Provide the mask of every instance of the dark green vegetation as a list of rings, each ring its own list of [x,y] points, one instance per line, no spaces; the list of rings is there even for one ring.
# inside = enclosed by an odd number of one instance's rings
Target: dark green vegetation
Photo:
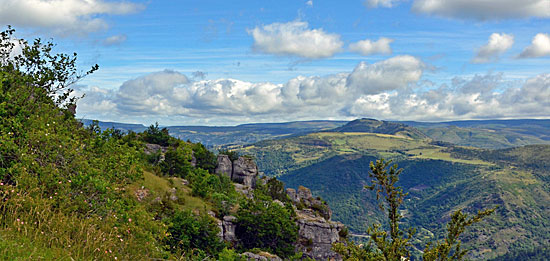
[[[492,150],[453,146],[449,143],[433,142],[428,139],[415,139],[402,135],[355,132],[320,132],[297,137],[262,142],[241,147],[239,151],[255,156],[261,171],[269,175],[277,176],[289,186],[295,188],[301,185],[309,187],[315,195],[323,196],[334,212],[333,219],[338,220],[349,226],[353,234],[364,234],[371,223],[387,224],[383,214],[378,209],[375,193],[362,189],[371,181],[367,175],[370,162],[380,158],[388,158],[404,169],[397,185],[410,194],[405,198],[401,212],[404,224],[417,228],[417,236],[411,243],[418,249],[424,249],[425,243],[434,240],[445,234],[447,222],[454,210],[463,209],[468,213],[500,205],[494,214],[487,218],[487,223],[473,225],[470,231],[464,234],[463,247],[474,248],[468,255],[473,258],[491,258],[510,253],[530,251],[548,246],[550,238],[550,204],[549,167],[547,161],[550,157],[550,145],[536,145],[498,150]]]
[[[166,126],[172,136],[185,140],[189,140],[193,142],[201,143],[209,147],[217,147],[224,145],[237,144],[237,145],[253,143],[263,140],[280,138],[310,133],[319,131],[328,130],[338,127],[346,123],[345,121],[304,121],[280,123],[268,123],[246,124],[235,126]],[[147,128],[140,124],[131,124],[108,122],[97,122],[102,129],[113,128],[128,131],[142,131]],[[92,124],[92,120],[83,119],[82,121],[85,125]]]
[[[0,35],[0,259],[5,260],[111,260],[190,259],[199,260],[236,259],[236,251],[246,251],[255,248],[272,251],[286,258],[295,254],[288,246],[296,241],[297,227],[293,226],[295,215],[292,208],[273,205],[272,189],[260,187],[256,193],[262,200],[261,206],[236,192],[233,184],[227,177],[213,174],[216,156],[202,145],[183,141],[169,136],[167,130],[154,125],[140,133],[109,129],[102,131],[99,125],[93,123],[86,128],[74,116],[75,100],[69,87],[88,73],[79,74],[75,66],[76,56],[52,53],[53,44],[37,40],[31,44],[21,40],[22,53],[13,55],[13,30],[9,29]],[[210,210],[220,217],[232,213],[243,225],[255,216],[253,233],[267,237],[270,241],[242,239],[233,246],[219,238],[219,227]],[[161,153],[154,148],[167,151],[161,161]],[[97,70],[95,65],[89,73]],[[286,226],[280,231],[280,224]]]
[[[387,162],[383,159],[370,163],[369,177],[371,178],[371,185],[366,185],[365,188],[375,192],[379,207],[386,215],[390,231],[385,230],[381,224],[373,224],[368,228],[367,233],[370,240],[366,246],[360,245],[348,240],[344,243],[333,243],[333,250],[339,253],[345,261],[368,260],[392,260],[411,259],[411,252],[413,248],[412,241],[416,233],[416,228],[408,228],[406,234],[402,226],[403,216],[399,210],[408,193],[403,192],[402,188],[396,185],[403,170],[394,165],[390,167],[391,161]],[[480,211],[473,216],[462,213],[462,210],[457,210],[451,215],[451,219],[447,225],[447,235],[444,240],[433,242],[428,242],[422,254],[422,259],[428,261],[463,260],[469,250],[463,250],[459,236],[465,232],[466,228],[480,221],[485,217],[493,213],[495,209]]]

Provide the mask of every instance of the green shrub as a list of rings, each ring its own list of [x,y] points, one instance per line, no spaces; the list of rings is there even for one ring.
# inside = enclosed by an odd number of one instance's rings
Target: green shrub
[[[256,199],[244,202],[240,207],[237,213],[237,218],[236,235],[239,239],[240,248],[247,249],[259,248],[268,252],[273,253],[281,257],[291,257],[294,253],[294,244],[297,240],[298,236],[298,227],[295,222],[291,210],[269,200],[261,199]]]
[[[199,249],[211,256],[217,255],[224,247],[224,245],[218,236],[219,229],[215,221],[209,216],[205,214],[197,215],[192,214],[190,211],[179,211],[174,214],[170,220],[171,224],[168,229],[169,237],[168,235],[167,243],[173,253],[178,253],[187,252],[193,249]]]

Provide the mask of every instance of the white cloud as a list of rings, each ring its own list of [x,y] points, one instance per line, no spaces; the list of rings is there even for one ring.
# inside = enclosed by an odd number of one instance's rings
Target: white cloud
[[[367,39],[356,42],[349,45],[349,49],[350,51],[359,53],[363,55],[380,54],[391,54],[392,52],[390,45],[394,40],[389,38],[381,37],[376,41],[372,41]]]
[[[306,6],[307,5],[311,7],[313,6],[313,2],[314,1],[310,0],[306,2]]]
[[[343,43],[340,39],[340,35],[336,34],[329,34],[320,29],[308,29],[308,22],[296,21],[285,23],[275,23],[252,29],[247,32],[254,38],[253,50],[269,54],[297,56],[305,58],[314,59],[331,57],[336,53],[341,51]]]
[[[399,2],[401,0],[367,0],[365,1],[364,2],[365,6],[369,7],[370,8],[384,7],[389,8],[393,7],[395,2]]]
[[[143,9],[142,5],[135,4],[124,1],[112,2],[114,1],[92,0],[57,0],[53,1],[39,0],[4,0],[0,6],[0,23],[5,24],[10,24],[17,27],[26,27],[51,30],[55,33],[63,35],[72,34],[83,34],[106,29],[108,26],[107,22],[99,17],[101,15],[119,15],[132,13]]]
[[[127,40],[127,36],[125,35],[115,35],[107,38],[103,41],[103,44],[109,46],[118,45],[126,41]]]
[[[377,94],[385,91],[389,91],[406,88],[410,84],[418,81],[422,76],[424,65],[420,60],[414,57],[406,55],[407,56],[398,56],[373,64],[360,63],[348,77],[347,85],[352,87],[363,94]]]
[[[95,87],[89,88],[77,88],[77,94],[86,93],[86,97],[79,101],[77,112],[79,117],[98,118],[105,120],[144,122],[148,124],[155,121],[169,121],[173,124],[234,124],[248,122],[274,122],[313,119],[350,119],[364,117],[392,120],[415,120],[426,121],[497,118],[525,118],[548,117],[550,113],[550,74],[542,74],[525,81],[510,81],[502,74],[476,75],[472,77],[455,77],[450,84],[424,86],[422,76],[425,65],[419,60],[411,56],[398,56],[372,64],[361,63],[350,73],[342,73],[323,76],[298,76],[282,84],[266,82],[255,83],[233,79],[199,80],[193,81],[181,73],[167,70],[148,74],[125,82],[116,90],[106,90]]]
[[[499,55],[511,48],[514,42],[514,35],[506,34],[492,33],[486,45],[482,46],[479,50],[477,54],[473,59],[472,62],[477,63],[487,63],[497,61],[499,57]]]
[[[98,89],[88,89],[89,94],[79,102],[79,115],[106,113],[120,117],[183,117],[196,120],[213,118],[226,122],[237,122],[244,119],[249,121],[282,120],[297,120],[307,118],[323,118],[342,117],[343,111],[359,97],[368,94],[378,94],[394,90],[401,90],[418,80],[422,74],[423,63],[412,56],[399,56],[372,64],[360,63],[352,73],[343,73],[324,76],[298,76],[283,84],[265,83],[254,83],[231,79],[203,80],[191,81],[184,75],[178,72],[166,70],[149,74],[124,82],[117,91],[102,91]],[[96,110],[94,106],[105,109]]]
[[[485,0],[481,1],[465,0],[415,0],[413,6],[413,10],[419,13],[434,15],[445,17],[463,19],[488,20],[495,20],[515,18],[539,17],[544,18],[550,17],[550,3],[546,0]]]
[[[546,56],[550,55],[550,35],[548,34],[538,33],[533,39],[531,45],[526,48],[519,56],[519,58],[534,58],[539,57]]]

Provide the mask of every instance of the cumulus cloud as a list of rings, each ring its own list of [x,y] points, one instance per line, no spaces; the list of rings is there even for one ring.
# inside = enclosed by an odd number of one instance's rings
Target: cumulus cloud
[[[367,39],[356,42],[349,45],[349,49],[350,51],[359,53],[363,55],[382,54],[391,54],[392,52],[390,45],[394,40],[389,38],[381,37],[376,41],[372,41]]]
[[[539,33],[533,39],[531,45],[524,49],[524,50],[519,56],[519,58],[534,58],[539,57],[546,56],[550,55],[550,36],[549,34]]]
[[[411,83],[417,82],[422,76],[424,65],[419,59],[408,55],[406,56],[397,56],[374,64],[360,63],[348,77],[347,81],[347,85],[359,91],[364,94],[376,94],[382,92],[406,88]]]
[[[106,38],[103,42],[104,45],[109,46],[118,45],[126,41],[127,40],[127,36],[122,34],[123,35],[117,35],[111,36]]]
[[[314,1],[310,0],[306,2],[306,5],[312,7],[313,6],[313,2]]]
[[[285,23],[275,23],[256,28],[247,31],[254,38],[254,43],[252,47],[255,51],[269,54],[282,55],[297,56],[310,59],[314,59],[331,57],[342,49],[343,43],[340,39],[340,35],[336,34],[330,34],[325,32],[321,29],[308,29],[308,22],[296,21]]]
[[[482,1],[462,0],[416,0],[413,4],[413,9],[415,12],[452,18],[463,19],[486,20],[495,20],[515,18],[539,17],[544,18],[550,17],[550,5],[548,0],[486,0]]]
[[[106,15],[121,15],[136,12],[144,8],[142,5],[135,4],[124,1],[112,2],[114,1],[92,0],[58,0],[54,1],[40,0],[3,0],[0,9],[0,23],[13,25],[19,27],[27,27],[51,30],[55,33],[64,35],[69,34],[84,34],[105,29],[108,27],[107,22],[97,16]]]
[[[493,33],[489,38],[487,44],[481,47],[478,51],[477,55],[473,58],[472,62],[477,63],[487,63],[496,61],[500,57],[498,56],[511,48],[514,42],[514,36],[509,34],[505,34]]]
[[[364,2],[365,6],[370,7],[368,8],[384,7],[389,8],[393,7],[395,3],[401,1],[399,0],[367,0],[365,1]]]
[[[247,122],[286,121],[312,119],[350,119],[364,117],[393,120],[416,120],[425,121],[492,118],[520,118],[547,117],[550,113],[550,74],[542,74],[524,81],[507,81],[505,75],[492,73],[467,77],[456,77],[448,83],[437,86],[432,84],[425,85],[422,76],[426,64],[411,56],[398,56],[372,64],[360,63],[352,72],[318,76],[299,76],[280,84],[265,82],[255,83],[233,79],[193,80],[178,72],[167,70],[148,74],[125,82],[116,90],[106,90],[95,87],[77,89],[78,94],[86,93],[86,97],[79,101],[77,113],[81,117],[93,117],[100,114],[103,120],[152,121],[160,119],[179,120],[176,124],[233,124]]]

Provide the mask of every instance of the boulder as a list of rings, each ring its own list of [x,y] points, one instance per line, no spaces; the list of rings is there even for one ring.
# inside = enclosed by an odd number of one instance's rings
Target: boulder
[[[232,178],[233,168],[233,164],[230,159],[228,155],[224,155],[220,154],[217,158],[217,166],[215,170],[215,173],[219,175],[225,175],[231,179]]]
[[[291,188],[287,188],[286,191],[287,194],[293,203],[298,203],[299,201],[299,199],[297,195],[296,190]]]
[[[228,242],[232,242],[232,243],[237,241],[237,238],[235,234],[236,224],[236,217],[232,216],[224,216],[222,224],[223,234],[223,240],[224,240]]]
[[[233,164],[233,173],[231,177],[233,181],[253,188],[255,187],[256,178],[258,174],[258,169],[253,159],[249,157],[239,157]]]
[[[341,256],[333,251],[332,250],[332,244],[340,241],[340,231],[345,227],[342,223],[330,221],[316,215],[310,211],[303,211],[297,210],[297,223],[299,227],[299,241],[297,245],[298,249],[303,252],[304,256],[317,260],[342,260]]]

